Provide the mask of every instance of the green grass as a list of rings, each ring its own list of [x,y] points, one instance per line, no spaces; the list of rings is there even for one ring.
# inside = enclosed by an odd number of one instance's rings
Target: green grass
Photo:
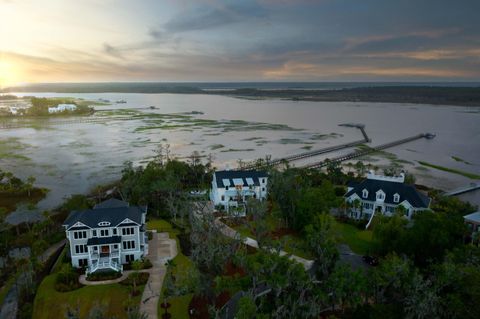
[[[306,244],[304,239],[299,236],[293,235],[286,235],[281,238],[281,241],[284,243],[283,250],[288,253],[304,258],[309,259],[313,259],[314,257],[310,251],[306,248]],[[247,225],[239,225],[233,227],[241,236],[246,237],[255,238],[254,234],[252,233]],[[270,214],[266,216],[266,221],[269,228],[273,230],[282,226],[279,220]]]
[[[157,219],[153,220],[147,221],[147,229],[150,230],[157,230],[157,232],[169,232],[169,233],[174,231],[173,226],[168,222],[162,219]]]
[[[118,284],[91,286],[86,286],[70,292],[57,292],[54,287],[56,273],[45,277],[39,287],[34,302],[33,319],[64,318],[68,305],[73,309],[79,308],[80,318],[84,318],[88,316],[89,311],[95,306],[102,307],[106,312],[107,317],[124,318],[128,318],[124,308],[124,302],[128,300],[130,287]],[[133,300],[140,303],[141,293],[137,296]],[[141,287],[142,292],[144,287]]]
[[[460,162],[464,163],[468,165],[471,165],[471,163],[459,157],[455,156],[451,156],[452,159],[458,162]]]
[[[480,179],[480,175],[456,169],[449,168],[437,165],[432,164],[427,162],[422,161],[418,161],[419,164],[432,168],[459,175],[472,179]]]
[[[354,226],[349,224],[344,223],[336,222],[334,228],[334,229],[337,234],[337,240],[341,243],[347,244],[352,250],[354,252],[361,255],[365,255],[371,252],[373,248],[372,231],[368,230],[361,230]]]

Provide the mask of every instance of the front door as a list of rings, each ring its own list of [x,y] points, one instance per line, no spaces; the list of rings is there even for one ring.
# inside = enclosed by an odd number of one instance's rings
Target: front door
[[[106,246],[101,246],[101,253],[104,254],[109,254],[110,250],[110,246],[108,245],[104,245]]]

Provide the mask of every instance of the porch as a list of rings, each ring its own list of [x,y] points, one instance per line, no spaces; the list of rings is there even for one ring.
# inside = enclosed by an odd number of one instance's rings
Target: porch
[[[121,262],[120,250],[121,236],[111,236],[113,237],[95,238],[90,238],[87,243],[89,258],[88,266],[86,272],[87,275],[91,273],[95,272],[99,270],[104,270],[123,271],[123,266]]]

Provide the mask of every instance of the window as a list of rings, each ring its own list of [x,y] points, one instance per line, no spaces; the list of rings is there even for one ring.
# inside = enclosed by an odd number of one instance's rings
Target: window
[[[225,196],[223,194],[221,197],[221,201],[224,201],[225,200]]]
[[[126,250],[131,249],[135,249],[135,241],[133,240],[129,241],[124,241],[123,244],[123,249]]]
[[[368,196],[368,191],[365,189],[363,189],[362,193],[362,197],[365,198],[369,197]]]
[[[136,232],[135,231],[134,227],[125,227],[127,228],[122,228],[122,235],[132,235]]]
[[[134,261],[134,255],[132,254],[128,254],[130,255],[126,255],[126,262],[128,263]]]
[[[87,245],[75,245],[75,253],[78,254],[83,254],[88,252],[88,250]]]
[[[98,223],[98,226],[108,226],[112,223],[105,221],[101,221],[103,222]]]
[[[87,238],[87,232],[85,231],[75,231],[74,234],[74,239],[83,239]]]
[[[393,200],[396,204],[397,203],[400,201],[400,197],[399,194],[394,194]]]
[[[228,190],[229,190],[229,186],[225,186],[225,189]]]
[[[88,265],[88,259],[82,258],[83,259],[79,259],[79,266],[82,267],[87,267]]]
[[[265,191],[265,187],[262,187],[262,191]]]
[[[108,237],[109,235],[109,230],[107,229],[101,229],[100,232],[100,236],[103,237]]]
[[[261,182],[264,183],[265,183],[265,179],[263,178]]]
[[[93,230],[93,237],[96,237],[97,235],[97,231],[95,230]]]
[[[97,251],[98,249],[98,247],[96,246],[94,246],[94,251]]]
[[[118,249],[118,244],[115,244],[114,247],[114,249]]]
[[[376,199],[379,200],[384,200],[385,198],[385,193],[381,190],[380,190],[376,192]]]
[[[117,235],[117,230],[115,227],[113,230],[113,235]]]

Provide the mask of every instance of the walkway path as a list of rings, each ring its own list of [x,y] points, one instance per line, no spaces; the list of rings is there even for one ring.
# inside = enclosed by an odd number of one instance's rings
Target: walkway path
[[[152,240],[149,243],[149,253],[147,257],[152,263],[153,267],[147,271],[151,274],[150,275],[141,299],[140,312],[146,314],[148,319],[158,318],[158,304],[161,290],[166,271],[166,262],[174,258],[177,254],[177,244],[175,239],[170,239],[168,233],[158,233],[154,232]]]
[[[127,279],[128,275],[136,271],[132,270],[129,270],[123,272],[121,277],[115,279],[98,281],[90,281],[86,280],[86,278],[85,274],[84,274],[79,277],[79,281],[82,285],[93,286],[98,285],[102,285],[118,283],[126,279]],[[145,270],[141,270],[138,272],[149,272],[149,269]]]
[[[220,219],[220,217],[215,219],[215,223],[219,228],[222,233],[226,236],[231,238],[238,239],[242,237],[237,231],[230,227],[225,224]],[[306,259],[289,253],[282,250],[280,253],[281,256],[288,255],[290,259],[294,260],[298,262],[304,266],[305,270],[309,270],[313,266],[314,262],[313,260]],[[244,244],[254,248],[259,248],[257,241],[249,237],[245,237],[243,240]]]

